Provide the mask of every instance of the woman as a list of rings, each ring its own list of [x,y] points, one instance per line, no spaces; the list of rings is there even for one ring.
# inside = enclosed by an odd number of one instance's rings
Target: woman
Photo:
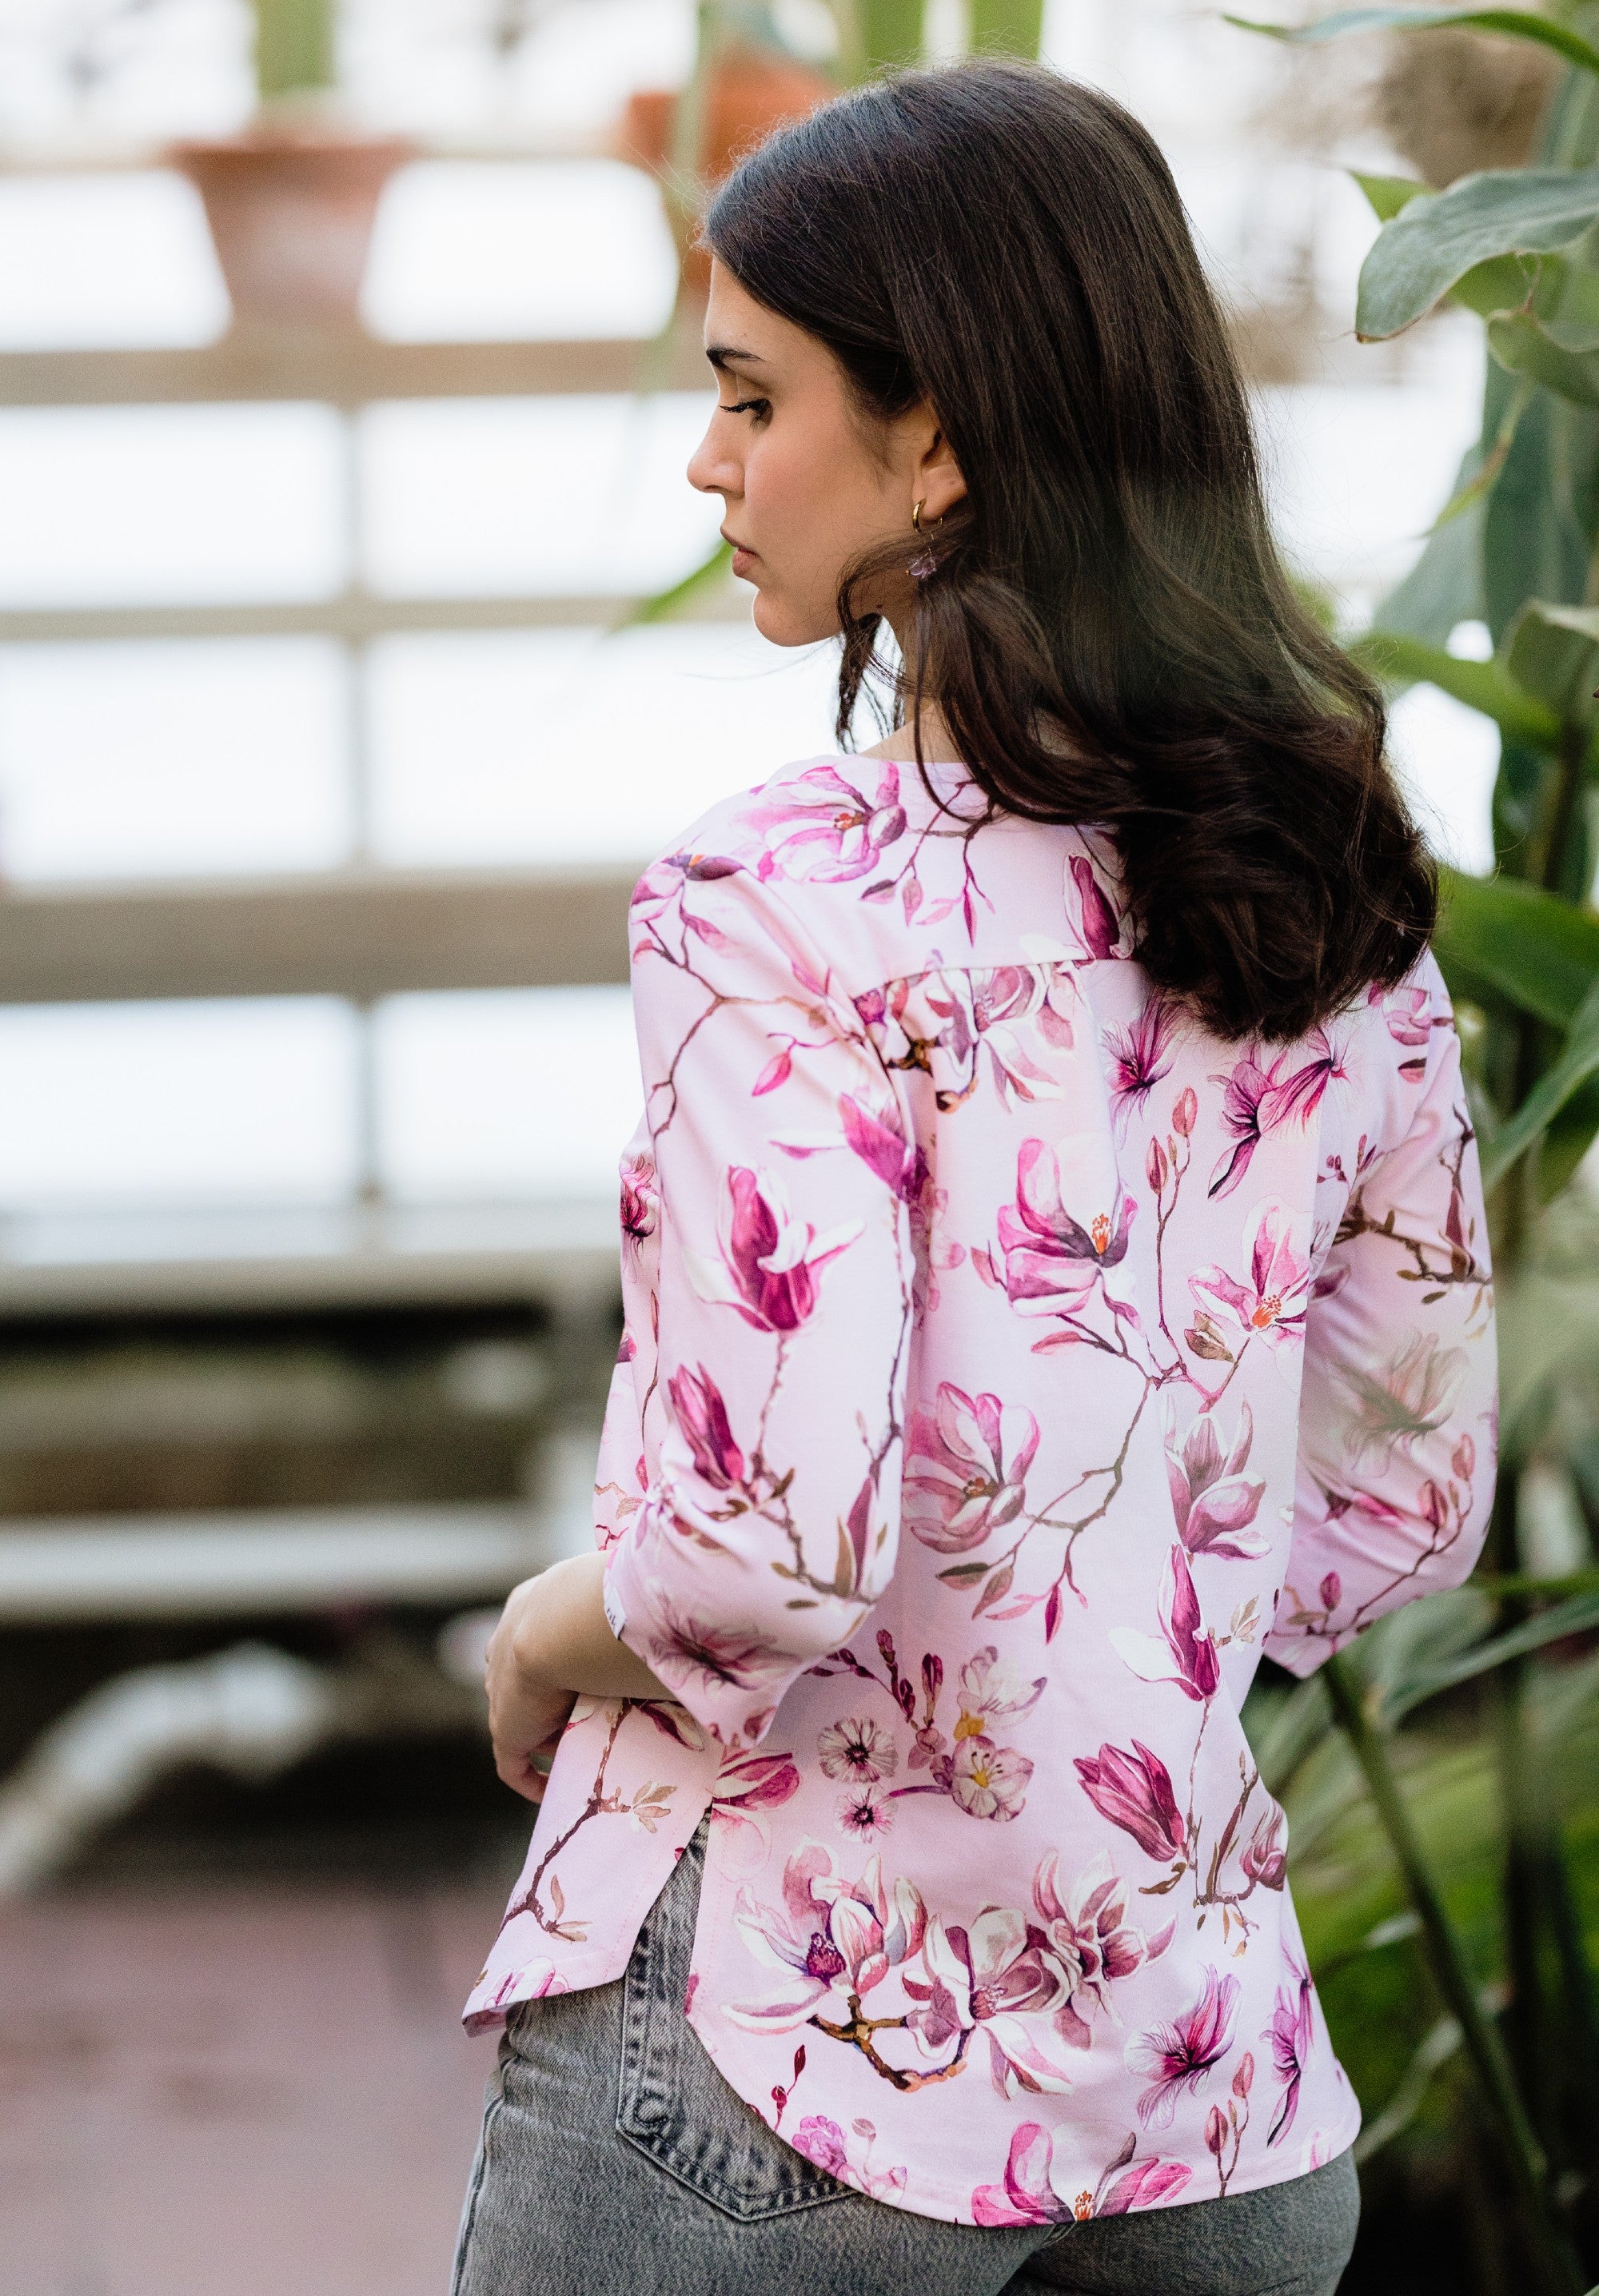
[[[1379,696],[1298,608],[1269,545],[1242,389],[1168,171],[1147,135],[1105,96],[1026,68],[988,63],[904,78],[841,99],[750,157],[713,206],[708,350],[722,394],[689,478],[718,496],[761,631],[783,645],[841,634],[840,743],[886,623],[898,644],[898,730],[864,754],[800,763],[714,809],[639,882],[631,939],[647,1116],[622,1166],[627,1326],[596,1478],[600,1550],[517,1589],[489,1652],[499,1774],[537,1800],[539,1756],[559,1739],[531,1853],[468,2019],[508,2027],[462,2233],[457,2294],[1079,2290],[1314,2296],[1334,2288],[1354,2237],[1356,2102],[1330,2049],[1285,1884],[1283,1816],[1258,1778],[1238,1711],[1262,1652],[1301,1675],[1401,1601],[1463,1578],[1479,1550],[1493,1465],[1493,1359],[1479,1180],[1448,1002],[1428,955],[1434,878],[1385,768]]]

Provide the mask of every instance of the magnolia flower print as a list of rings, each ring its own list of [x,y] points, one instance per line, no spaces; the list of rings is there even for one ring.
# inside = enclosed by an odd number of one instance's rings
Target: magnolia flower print
[[[1166,2129],[1172,2125],[1179,2095],[1198,2094],[1206,2085],[1212,2069],[1227,2054],[1232,2046],[1232,2025],[1241,1988],[1236,1976],[1221,1977],[1214,1965],[1209,1965],[1201,1998],[1170,2023],[1152,2027],[1128,2044],[1125,2054],[1129,2068],[1151,2077],[1151,2084],[1137,2099],[1137,2113],[1143,2124]]]
[[[1214,1263],[1189,1277],[1190,1291],[1202,1314],[1196,1325],[1201,1336],[1209,1336],[1219,1324],[1231,1324],[1245,1344],[1259,1337],[1274,1351],[1302,1341],[1311,1290],[1309,1215],[1293,1212],[1275,1198],[1257,1205],[1244,1230],[1243,1247],[1248,1270],[1242,1281]],[[1195,1346],[1193,1332],[1187,1341],[1193,1353],[1220,1355],[1231,1362],[1234,1355],[1214,1340],[1210,1349]]]
[[[645,1241],[655,1234],[658,1223],[654,1164],[647,1156],[625,1155],[620,1167],[620,1230],[625,1247],[636,1255]]]
[[[1016,2090],[1063,2092],[1072,2086],[1070,2068],[1061,2054],[1051,2013],[1064,1991],[1061,1972],[1041,1939],[1034,1943],[1024,1915],[1013,1910],[989,1908],[967,1925],[947,1924],[936,1916],[929,1921],[922,1955],[926,1980],[906,1973],[904,1989],[917,2005],[905,2021],[928,2054],[941,2058],[954,2043],[956,2061],[964,2063],[968,2046],[980,2035],[986,2043],[992,2084],[1002,2096]]]
[[[1448,1424],[1469,1365],[1464,1350],[1442,1345],[1436,1332],[1412,1332],[1385,1363],[1369,1367],[1355,1365],[1345,1369],[1342,1383],[1349,1401],[1344,1432],[1349,1465],[1360,1466],[1374,1461],[1384,1471],[1391,1465],[1398,1452],[1411,1456],[1416,1445]]]
[[[756,1330],[780,1334],[792,1332],[807,1321],[816,1308],[819,1271],[855,1242],[862,1232],[859,1222],[842,1225],[818,1236],[809,1224],[794,1218],[781,1177],[772,1171],[731,1167],[726,1176],[725,1194],[719,1223],[720,1262],[685,1253],[694,1287],[706,1300],[731,1306]]]
[[[1262,1138],[1292,1117],[1308,1125],[1332,1082],[1344,1079],[1343,1054],[1319,1028],[1306,1039],[1304,1047],[1283,1054],[1267,1069],[1256,1051],[1243,1054],[1228,1074],[1211,1079],[1224,1086],[1221,1122],[1233,1144],[1216,1163],[1208,1192],[1212,1200],[1223,1197],[1242,1183]],[[1302,1048],[1310,1051],[1308,1061],[1300,1056]]]
[[[1247,1404],[1242,1406],[1235,1432],[1226,1448],[1216,1414],[1205,1409],[1195,1415],[1180,1442],[1176,1438],[1177,1404],[1168,1397],[1166,1406],[1166,1452],[1169,1486],[1179,1538],[1190,1555],[1206,1554],[1222,1559],[1254,1560],[1269,1552],[1270,1540],[1254,1526],[1266,1480],[1243,1474],[1253,1441],[1253,1419]]]
[[[775,873],[826,882],[848,882],[871,873],[885,851],[905,835],[906,824],[896,766],[884,761],[878,768],[874,789],[869,793],[829,765],[819,765],[784,783],[777,797],[758,800],[742,817],[767,846],[757,865],[762,880]],[[869,780],[871,761],[862,758],[860,780]]]
[[[906,1524],[923,1544],[941,1554],[964,1554],[1016,1519],[1025,1503],[1025,1480],[1040,1441],[1037,1420],[1024,1406],[1004,1406],[996,1396],[984,1392],[973,1398],[947,1381],[939,1386],[935,1414],[914,1414],[907,1432],[904,1498]]]
[[[1086,2050],[1093,2043],[1092,2018],[1110,2007],[1109,1986],[1162,1954],[1176,1934],[1177,1920],[1168,1918],[1152,1939],[1129,1920],[1129,1886],[1112,1872],[1108,1853],[1102,1851],[1068,1890],[1060,1880],[1058,1852],[1051,1850],[1040,1863],[1033,1883],[1034,1902],[1048,1948],[1066,1980],[1066,1993],[1054,2013],[1056,2031],[1068,2045]]]
[[[1110,1095],[1119,1137],[1125,1141],[1131,1119],[1143,1111],[1154,1086],[1170,1072],[1172,1062],[1171,1046],[1177,1029],[1177,1014],[1172,1006],[1158,997],[1146,1001],[1136,1021],[1128,1026],[1113,1025],[1104,1031]]]
[[[853,1884],[835,1875],[831,1853],[815,1841],[804,1841],[787,1860],[783,1870],[782,1910],[763,1906],[746,1887],[738,1895],[734,1922],[756,1959],[783,1972],[782,1982],[758,1999],[726,2007],[730,2021],[751,2031],[790,2031],[805,2023],[841,1986],[859,2002],[922,1948],[927,1919],[922,1899],[913,1884],[902,1877],[887,1885],[879,1858],[873,1858]]]
[[[746,1461],[732,1433],[724,1398],[703,1365],[692,1371],[686,1367],[668,1376],[668,1390],[676,1420],[690,1447],[697,1472],[714,1490],[733,1491],[743,1484],[747,1472]]]
[[[1164,1863],[1184,1857],[1186,1836],[1185,1821],[1177,1808],[1170,1774],[1160,1758],[1135,1738],[1130,1752],[1103,1742],[1095,1758],[1075,1757],[1074,1766],[1084,1791],[1101,1815],[1132,1836],[1150,1857]]]
[[[1136,1204],[1133,1195],[1122,1192],[1114,1173],[1090,1152],[1073,1155],[1071,1144],[1063,1144],[1067,1158],[1040,1140],[1029,1139],[1019,1150],[1016,1203],[998,1210],[998,1234],[1004,1257],[1003,1283],[1013,1307],[1024,1315],[1073,1314],[1107,1270],[1125,1259]],[[1076,1210],[1068,1210],[1064,1198],[1072,1179],[1081,1183],[1081,1193],[1072,1189]]]
[[[1202,1704],[1214,1695],[1220,1681],[1220,1661],[1215,1635],[1204,1626],[1186,1554],[1182,1546],[1174,1546],[1168,1554],[1157,1604],[1161,1632],[1160,1640],[1126,1627],[1111,1629],[1110,1641],[1128,1668],[1144,1681],[1173,1683],[1189,1698]]]
[[[1300,2087],[1314,2042],[1314,1988],[1307,1970],[1295,1961],[1291,1952],[1284,1955],[1288,1981],[1278,1990],[1273,2020],[1262,2037],[1270,2043],[1275,2072],[1283,2092],[1267,2139],[1268,2145],[1277,2145],[1290,2132],[1297,2112]]]
[[[1121,2215],[1176,2199],[1191,2180],[1192,2169],[1181,2162],[1137,2154],[1137,2138],[1131,2133],[1093,2190],[1084,2189],[1069,2200],[1058,2193],[1054,2183],[1054,2144],[1050,2133],[1037,2122],[1023,2122],[1012,2136],[1003,2184],[975,2187],[972,2196],[972,2218],[980,2226],[996,2226],[1062,2224]]]

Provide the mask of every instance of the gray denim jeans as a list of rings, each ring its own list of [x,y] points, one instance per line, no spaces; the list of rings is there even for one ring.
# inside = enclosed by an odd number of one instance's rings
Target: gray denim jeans
[[[488,2095],[483,2133],[463,2210],[451,2296],[1021,2296],[1053,2289],[1103,2296],[1333,2296],[1354,2243],[1360,2201],[1349,2153],[1307,2176],[1258,2192],[1058,2227],[984,2228],[949,2224],[884,2205],[849,2189],[787,2146],[720,2077],[683,2014],[703,1859],[703,1835],[691,1844],[645,1923],[622,1980],[521,2005],[512,2016]]]

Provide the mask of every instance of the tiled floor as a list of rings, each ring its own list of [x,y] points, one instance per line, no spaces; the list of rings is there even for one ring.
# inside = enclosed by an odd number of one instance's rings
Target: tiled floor
[[[493,2044],[464,2039],[455,2017],[494,1930],[500,1905],[483,1890],[211,1884],[197,1890],[105,1889],[45,1898],[0,1915],[0,2296],[442,2296]]]

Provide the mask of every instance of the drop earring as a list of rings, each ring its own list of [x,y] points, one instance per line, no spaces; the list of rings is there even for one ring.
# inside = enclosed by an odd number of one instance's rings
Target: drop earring
[[[911,577],[918,582],[924,582],[938,571],[939,559],[930,545],[922,549],[910,562],[907,570]],[[914,504],[911,521],[913,531],[927,544],[929,536],[921,521],[925,498],[918,498]],[[935,534],[942,526],[943,519],[941,514],[931,530]]]

